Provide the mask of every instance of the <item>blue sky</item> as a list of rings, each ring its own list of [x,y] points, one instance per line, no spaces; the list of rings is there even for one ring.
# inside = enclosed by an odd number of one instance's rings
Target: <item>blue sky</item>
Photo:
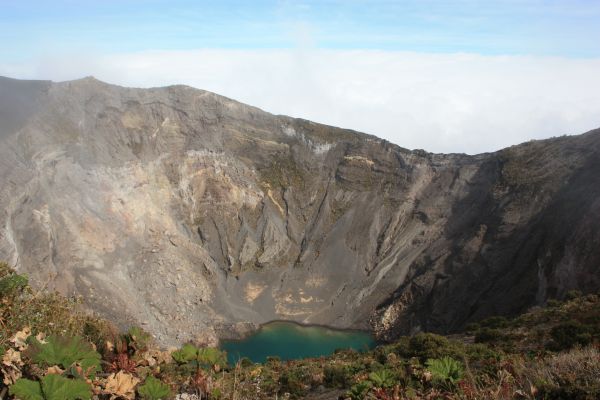
[[[513,54],[545,55],[571,57],[595,57],[600,55],[600,0],[545,1],[539,0],[480,1],[470,0],[444,1],[413,0],[409,1],[193,1],[124,0],[78,1],[60,0],[50,1],[0,0],[0,40],[2,44],[0,60],[15,61],[57,53],[66,53],[82,50],[109,53],[155,50],[185,50],[203,48],[242,49],[289,48],[300,46],[334,49],[379,49],[383,50],[450,53],[465,52],[488,55]]]

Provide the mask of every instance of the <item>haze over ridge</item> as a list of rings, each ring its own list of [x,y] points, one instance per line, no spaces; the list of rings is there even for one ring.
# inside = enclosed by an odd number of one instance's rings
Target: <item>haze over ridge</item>
[[[406,148],[421,148],[435,152],[465,152],[471,154],[497,150],[519,142],[586,131],[600,125],[600,59],[575,59],[523,56],[485,56],[474,54],[426,54],[383,51],[302,49],[296,50],[214,50],[157,51],[99,56],[91,54],[50,57],[34,62],[11,65],[0,63],[0,74],[24,78],[67,80],[93,75],[102,80],[127,86],[152,87],[180,83],[212,91],[259,107],[275,114],[284,114],[371,133]]]

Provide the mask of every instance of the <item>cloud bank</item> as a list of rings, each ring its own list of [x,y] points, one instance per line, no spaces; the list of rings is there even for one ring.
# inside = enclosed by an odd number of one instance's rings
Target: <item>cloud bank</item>
[[[492,151],[528,140],[568,134],[577,134],[600,126],[600,59],[575,59],[523,56],[485,56],[473,54],[430,54],[387,51],[294,49],[290,50],[218,50],[140,52],[99,56],[84,53],[53,56],[18,64],[0,64],[0,75],[31,79],[69,80],[91,75],[108,82],[128,86],[145,87],[184,84],[212,91],[261,108],[272,113],[283,114],[370,133],[407,148],[421,148],[435,152],[463,152],[471,154]]]

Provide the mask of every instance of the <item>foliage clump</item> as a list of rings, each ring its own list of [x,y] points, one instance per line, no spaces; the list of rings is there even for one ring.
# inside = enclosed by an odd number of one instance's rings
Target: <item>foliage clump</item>
[[[427,369],[432,375],[432,379],[443,384],[449,383],[455,385],[463,377],[464,371],[464,367],[460,362],[449,357],[444,357],[440,359],[431,359],[426,362]]]
[[[199,348],[189,343],[183,345],[181,349],[173,352],[172,355],[173,359],[179,364],[193,364],[191,365],[207,368],[214,368],[215,370],[219,370],[227,365],[227,360],[226,353],[218,349],[206,347],[207,348]]]
[[[54,374],[50,374],[43,377],[40,382],[22,378],[18,380],[10,389],[10,393],[18,397],[23,400],[87,400],[91,398],[91,390],[89,385],[82,379],[70,379]]]
[[[65,298],[57,293],[35,292],[29,287],[27,277],[17,273],[5,263],[0,262],[0,282],[4,282],[3,288],[0,292],[0,347],[6,346],[11,335],[25,327],[29,327],[34,335],[42,332],[47,335],[80,336],[96,345],[101,346],[105,338],[116,333],[114,326],[107,321],[97,318],[82,311],[79,307],[80,300],[72,298]]]
[[[401,337],[395,346],[395,352],[402,357],[409,358],[415,357],[424,362],[429,359],[440,358],[446,356],[460,358],[464,357],[464,346],[459,342],[450,340],[443,336],[431,333],[420,333],[410,337]]]
[[[3,296],[0,302],[0,373],[5,391],[22,400],[141,399],[153,400],[173,398],[175,393],[192,394],[207,400],[235,398],[240,399],[304,398],[317,390],[336,397],[345,392],[345,398],[393,400],[416,399],[461,399],[470,400],[492,398],[555,399],[572,398],[591,399],[600,398],[600,298],[595,295],[572,295],[570,300],[542,308],[537,308],[512,320],[501,317],[494,317],[471,324],[466,332],[448,337],[427,332],[405,337],[365,352],[341,350],[328,357],[287,361],[274,356],[261,365],[244,359],[234,365],[228,365],[225,353],[215,348],[202,348],[190,343],[170,352],[157,349],[149,334],[136,326],[123,333],[105,327],[110,325],[79,312],[77,302],[55,295],[36,293],[25,284],[26,278],[0,264],[0,288]]]
[[[142,399],[147,400],[157,400],[166,399],[170,397],[171,393],[170,387],[152,376],[149,376],[146,380],[144,384],[139,387],[138,392]]]
[[[51,336],[42,342],[35,338],[31,338],[31,343],[28,350],[31,359],[36,363],[43,366],[48,367],[57,365],[65,369],[70,368],[76,364],[82,368],[86,373],[86,375],[92,375],[100,370],[100,354],[92,348],[91,344],[87,343],[80,337]]]
[[[555,326],[551,329],[550,334],[553,340],[549,346],[555,350],[564,350],[569,349],[577,345],[584,346],[589,344],[592,339],[592,328],[577,321],[571,320]]]

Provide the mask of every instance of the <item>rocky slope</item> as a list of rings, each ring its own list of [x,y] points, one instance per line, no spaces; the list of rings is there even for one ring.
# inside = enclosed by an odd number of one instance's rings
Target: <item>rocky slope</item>
[[[474,156],[431,154],[421,150],[410,151],[368,135],[268,113],[211,93],[183,86],[151,89],[131,89],[106,84],[92,78],[60,83],[0,79],[0,224],[0,256],[31,276],[35,283],[72,295],[82,295],[87,306],[124,325],[140,323],[163,343],[234,335],[259,323],[280,318],[339,327],[374,328],[383,339],[418,330],[450,331],[491,314],[513,314],[574,288],[590,291],[600,288],[600,130],[577,136],[531,142],[494,153]]]

